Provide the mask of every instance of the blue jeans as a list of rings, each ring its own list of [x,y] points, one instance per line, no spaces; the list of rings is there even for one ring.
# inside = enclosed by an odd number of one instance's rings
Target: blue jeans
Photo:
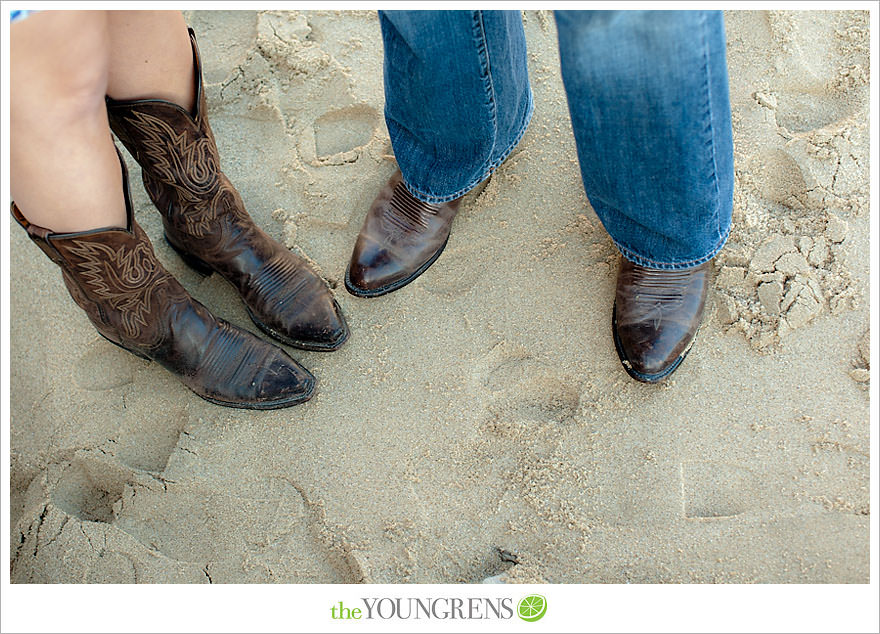
[[[654,268],[685,269],[712,259],[726,242],[731,223],[733,188],[733,149],[723,19],[721,11],[556,11],[556,19],[562,72],[584,186],[591,205],[622,254],[637,264]],[[520,141],[534,109],[528,78],[525,37],[519,11],[384,11],[379,13],[384,45],[385,115],[392,145],[406,185],[417,198],[432,204],[458,198],[489,176]]]

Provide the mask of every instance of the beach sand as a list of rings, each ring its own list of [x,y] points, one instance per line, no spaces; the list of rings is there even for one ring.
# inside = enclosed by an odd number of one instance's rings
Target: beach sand
[[[554,18],[546,11],[524,12],[536,114],[520,146],[491,179],[466,198],[445,252],[435,265],[407,288],[378,299],[355,299],[340,282],[369,203],[396,167],[383,119],[382,56],[378,22],[374,12],[198,12],[185,14],[197,34],[203,58],[210,115],[224,167],[258,223],[288,247],[308,255],[331,284],[352,328],[350,341],[334,354],[287,350],[319,378],[317,393],[309,403],[269,413],[224,409],[200,400],[157,364],[140,360],[102,340],[65,290],[59,273],[16,225],[11,228],[11,574],[13,582],[479,582],[487,578],[504,582],[868,582],[869,555],[869,413],[868,12],[727,12],[736,169],[734,226],[728,246],[715,261],[715,280],[698,342],[671,381],[642,385],[627,377],[614,350],[609,322],[619,256],[584,195],[559,71]],[[161,239],[161,222],[129,157],[135,212],[167,268],[214,313],[258,334],[233,289],[216,275],[205,278],[188,269]]]

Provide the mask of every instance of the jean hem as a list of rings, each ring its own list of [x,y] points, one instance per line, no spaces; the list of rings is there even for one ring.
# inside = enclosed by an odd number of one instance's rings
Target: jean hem
[[[623,256],[632,263],[649,268],[668,270],[681,270],[693,268],[703,264],[712,259],[722,250],[730,235],[731,228],[729,225],[725,232],[711,249],[708,254],[698,258],[689,260],[673,262],[662,262],[642,256],[613,238],[612,240]]]
[[[513,140],[499,157],[485,166],[482,170],[481,175],[474,179],[466,186],[451,194],[445,195],[439,195],[428,193],[413,185],[403,177],[404,184],[412,195],[423,202],[433,204],[439,204],[454,200],[463,196],[489,177],[508,157],[521,141],[530,123],[534,110],[534,101],[531,89],[529,89],[528,98],[528,106],[519,130]]]

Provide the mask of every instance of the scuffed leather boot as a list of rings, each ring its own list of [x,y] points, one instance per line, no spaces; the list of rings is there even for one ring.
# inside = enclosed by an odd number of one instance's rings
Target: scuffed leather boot
[[[349,332],[339,307],[327,285],[306,260],[292,253],[256,226],[248,214],[239,194],[221,170],[218,151],[208,120],[201,65],[194,33],[190,31],[197,82],[195,110],[192,114],[175,104],[157,99],[118,101],[106,98],[111,128],[140,165],[146,190],[163,217],[166,239],[185,261],[203,274],[217,272],[237,289],[251,318],[264,332],[289,345],[308,350],[336,350],[347,340]]]
[[[132,215],[126,170],[123,163],[123,180],[128,227],[59,234],[29,223],[13,201],[10,212],[30,237],[61,270],[65,284],[74,301],[84,310],[100,334],[111,342],[143,358],[154,360],[174,374],[192,391],[212,403],[235,408],[273,409],[291,406],[309,399],[313,392],[315,378],[282,350],[214,316],[201,304],[193,299],[156,259],[151,243]]]
[[[686,270],[663,270],[644,267],[622,258],[617,284],[615,303],[612,317],[613,335],[617,352],[628,374],[639,381],[653,383],[670,375],[680,364],[690,350],[700,325],[710,282],[710,261]]]
[[[395,291],[416,279],[440,256],[448,240],[453,220],[458,210],[461,198],[441,204],[426,203],[413,197],[406,187],[399,169],[391,178],[372,204],[355,244],[345,279],[347,291],[359,297],[375,297]]]

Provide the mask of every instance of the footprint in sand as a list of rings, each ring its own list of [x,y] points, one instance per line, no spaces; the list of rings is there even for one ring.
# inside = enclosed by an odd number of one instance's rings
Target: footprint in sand
[[[140,421],[119,435],[115,448],[115,454],[126,465],[134,469],[156,474],[163,473],[168,463],[169,457],[182,441],[181,435],[189,421],[189,414],[186,406],[170,406],[163,410],[167,414],[160,418],[152,418],[148,421]],[[129,398],[137,406],[138,394]]]
[[[794,134],[824,128],[849,117],[867,103],[868,93],[867,77],[869,29],[866,15],[861,12],[837,12],[832,16],[815,12],[769,11],[766,15],[772,36],[782,45],[783,55],[776,60],[778,106],[776,110],[776,119],[779,126]]]
[[[867,446],[857,443],[850,444],[850,440],[844,437],[844,442],[839,442],[832,431],[826,430],[822,436],[815,439],[812,443],[810,460],[804,465],[799,480],[806,498],[815,503],[822,505],[826,510],[866,517],[870,515],[870,483],[869,452]]]
[[[250,582],[359,583],[364,581],[364,575],[341,528],[327,522],[323,504],[309,498],[307,492],[294,481],[260,474],[255,480],[238,480],[219,491],[214,485],[203,486],[195,482],[169,484],[167,491],[160,487],[138,489],[136,497],[126,500],[125,509],[115,526],[155,552],[175,561],[198,562],[213,583],[240,581]]]
[[[378,127],[380,120],[378,113],[372,108],[364,105],[357,105],[325,113],[314,122],[315,155],[318,162],[325,165],[342,165],[356,161],[364,147],[369,143]]]
[[[687,461],[680,464],[682,510],[685,518],[698,520],[731,518],[751,510],[754,504],[752,492],[756,489],[757,481],[752,472],[738,465],[720,462],[706,461]]]
[[[125,484],[128,478],[124,470],[107,460],[93,455],[87,451],[82,451],[75,456],[68,467],[63,471],[59,480],[53,489],[51,495],[54,504],[70,515],[82,520],[109,523],[115,520],[114,504],[122,497]]]
[[[486,428],[494,434],[511,439],[521,439],[533,445],[541,432],[565,424],[574,418],[578,411],[580,403],[580,382],[561,373],[550,365],[529,355],[523,347],[501,342],[477,366],[483,368],[476,371],[474,377],[478,385],[490,395],[487,411]]]
[[[419,283],[428,293],[448,299],[458,298],[466,294],[475,287],[480,278],[481,269],[473,265],[481,258],[473,245],[455,246],[447,246],[443,253],[443,266],[430,269],[429,274],[422,277]]]
[[[795,206],[797,200],[803,198],[808,188],[805,177],[800,167],[788,152],[781,150],[772,150],[755,157],[749,163],[749,170],[755,174],[761,196],[765,199],[789,207]]]
[[[80,358],[77,366],[78,370],[75,376],[76,385],[84,390],[95,391],[111,390],[132,383],[135,369],[140,365],[148,362],[138,360],[130,354],[100,339],[89,345],[86,351]],[[112,367],[112,371],[107,370]]]
[[[776,121],[778,126],[793,134],[798,134],[829,127],[850,117],[854,111],[851,101],[847,99],[846,95],[790,93],[780,92],[777,97],[777,102],[775,107]]]

